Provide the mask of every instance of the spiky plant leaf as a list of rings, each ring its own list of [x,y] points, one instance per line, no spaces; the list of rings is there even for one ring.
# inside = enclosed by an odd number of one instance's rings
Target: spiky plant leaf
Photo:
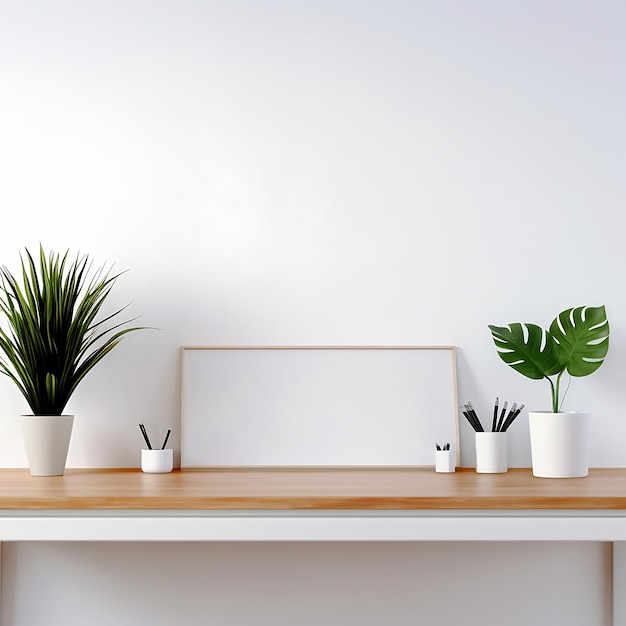
[[[52,252],[47,255],[40,245],[38,265],[28,250],[21,258],[21,284],[5,266],[0,269],[0,312],[4,314],[8,324],[7,330],[0,328],[0,371],[13,380],[35,414],[60,415],[82,378],[121,341],[123,335],[143,327],[127,327],[132,320],[116,321],[125,307],[102,319],[98,317],[104,303],[120,274],[112,275],[102,266],[89,278],[91,267],[87,254],[70,262],[67,251],[63,256]]]

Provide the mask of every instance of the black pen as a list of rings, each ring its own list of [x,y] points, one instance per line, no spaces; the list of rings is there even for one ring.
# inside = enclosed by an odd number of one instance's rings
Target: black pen
[[[171,432],[171,428],[170,430],[169,428],[166,435],[161,449],[165,449],[165,447],[166,445]]]
[[[438,443],[434,444],[436,445],[436,449],[437,451],[441,451],[441,448],[439,444]]]

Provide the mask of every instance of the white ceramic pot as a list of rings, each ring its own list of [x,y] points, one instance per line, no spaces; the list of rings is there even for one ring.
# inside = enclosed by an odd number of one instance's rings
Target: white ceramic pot
[[[590,438],[591,432],[591,412],[529,412],[529,420],[533,476],[548,478],[569,478],[588,476]]]
[[[36,476],[54,476],[63,475],[66,462],[74,419],[74,415],[48,416],[21,415],[20,422],[31,475]]]

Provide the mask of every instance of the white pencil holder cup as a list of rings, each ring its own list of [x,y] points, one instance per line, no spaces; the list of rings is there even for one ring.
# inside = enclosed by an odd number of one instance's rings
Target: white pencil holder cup
[[[448,473],[455,472],[455,458],[451,450],[435,450],[435,471],[439,473]]]
[[[173,467],[173,449],[142,449],[141,454],[141,468],[144,473],[167,473],[172,471]]]
[[[508,471],[507,450],[507,432],[475,432],[476,461],[476,473],[503,473]]]

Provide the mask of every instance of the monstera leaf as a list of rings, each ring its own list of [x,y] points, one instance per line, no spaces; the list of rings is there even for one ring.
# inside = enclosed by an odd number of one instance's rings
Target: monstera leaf
[[[549,331],[558,344],[560,352],[564,365],[570,375],[580,377],[591,374],[601,366],[607,354],[609,345],[609,326],[604,305],[599,307],[579,307],[565,310],[557,316],[551,325]]]
[[[572,376],[581,377],[591,374],[601,366],[608,351],[609,339],[609,326],[604,306],[596,307],[583,307],[566,309],[554,319],[548,332],[535,324],[526,324],[514,323],[504,327],[488,325],[499,355],[505,363],[528,378],[535,379],[546,378],[550,384],[553,412],[559,412],[562,402],[560,384],[562,375],[566,371]],[[553,382],[551,376],[557,376]]]
[[[534,324],[514,323],[504,327],[489,325],[490,330],[499,355],[505,363],[528,378],[535,379],[540,379],[560,372],[563,368],[558,345],[554,338],[540,327]]]

